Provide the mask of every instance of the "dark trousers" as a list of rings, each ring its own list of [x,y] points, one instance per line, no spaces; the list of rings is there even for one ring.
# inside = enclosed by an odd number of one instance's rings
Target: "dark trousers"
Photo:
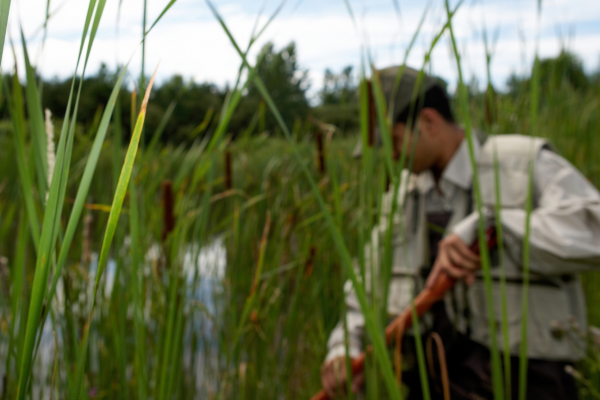
[[[464,335],[454,332],[449,326],[449,321],[444,320],[445,311],[440,315],[442,304],[435,304],[434,309],[434,329],[441,337],[445,347],[446,361],[450,384],[451,400],[472,400],[493,399],[492,376],[491,370],[490,353],[486,347],[471,340]],[[527,399],[544,400],[578,400],[578,392],[574,378],[565,372],[565,367],[569,363],[543,360],[529,359],[528,363],[527,384]],[[408,400],[423,400],[422,388],[415,357],[413,352],[415,339],[407,337],[405,344],[407,362],[415,367],[403,373],[403,381],[409,388]],[[434,350],[433,362],[436,378],[429,376],[429,384],[431,397],[435,400],[443,400],[443,395],[439,361]],[[511,357],[511,399],[518,400],[519,380],[519,357]],[[426,338],[422,338],[424,346]]]

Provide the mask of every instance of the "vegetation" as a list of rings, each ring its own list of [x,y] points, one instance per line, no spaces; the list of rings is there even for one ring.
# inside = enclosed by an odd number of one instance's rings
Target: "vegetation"
[[[305,399],[318,392],[327,336],[343,313],[342,283],[350,278],[359,295],[374,353],[367,358],[367,391],[373,397],[401,398],[382,339],[386,274],[373,282],[373,291],[382,295],[367,297],[364,285],[365,261],[364,246],[381,214],[381,195],[388,186],[399,188],[402,168],[410,162],[411,154],[404,153],[399,162],[392,161],[388,118],[378,83],[366,58],[356,78],[348,67],[339,74],[328,72],[318,107],[309,106],[306,76],[299,69],[293,44],[279,51],[267,44],[252,65],[232,38],[242,64],[235,86],[223,89],[207,83],[198,84],[175,77],[159,86],[139,84],[146,92],[138,94],[126,91],[127,65],[115,73],[103,69],[93,78],[77,72],[71,80],[40,83],[27,57],[16,69],[26,72],[26,83],[19,83],[16,73],[2,79],[0,141],[0,363],[2,398],[241,399]],[[537,62],[530,77],[512,77],[507,94],[492,90],[468,92],[461,79],[455,102],[457,114],[468,127],[484,127],[491,133],[524,132],[545,136],[598,187],[600,183],[600,165],[594,150],[600,148],[600,82],[583,74],[577,59],[565,51],[556,59]],[[575,372],[582,386],[582,398],[598,398],[600,359],[596,336],[590,335],[590,352]],[[91,0],[76,71],[84,68],[106,1]],[[370,148],[366,74],[371,75],[378,119],[382,128],[384,148]],[[600,323],[600,277],[590,272],[585,280],[591,324]],[[497,399],[504,398],[499,357],[496,350],[495,385]],[[452,31],[453,10],[448,10],[448,20],[430,46],[432,50],[443,33]],[[391,265],[391,233],[386,236],[384,267]],[[351,158],[357,140],[365,145],[362,160]],[[6,30],[4,0],[0,9],[0,34]],[[48,108],[55,114],[52,124],[41,111]],[[208,3],[223,27],[228,28],[212,4]],[[588,335],[571,326],[571,334]],[[352,258],[358,260],[359,270],[353,269]]]

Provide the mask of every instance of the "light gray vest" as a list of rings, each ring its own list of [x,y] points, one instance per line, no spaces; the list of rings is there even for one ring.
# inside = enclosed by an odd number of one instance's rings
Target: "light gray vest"
[[[573,318],[585,333],[587,326],[585,302],[578,275],[542,276],[531,273],[530,278],[528,316],[528,357],[555,360],[576,360],[581,358],[583,345],[572,332],[568,334],[556,327],[560,324],[568,327]],[[477,164],[483,204],[492,214],[496,203],[494,164],[497,160],[500,180],[500,202],[503,209],[525,209],[528,195],[530,160],[535,160],[541,150],[550,148],[546,140],[515,134],[490,137],[482,147]],[[508,318],[509,346],[511,355],[519,355],[521,342],[523,285],[522,260],[522,240],[504,232],[504,266],[506,273],[506,303]],[[466,295],[470,317],[465,319],[464,313],[454,313],[450,302],[446,298],[447,309],[458,330],[464,333],[469,331],[472,339],[487,346],[490,342],[489,324],[484,284],[481,273],[472,287],[458,286],[454,295],[463,290]],[[493,265],[492,269],[496,332],[496,338],[499,348],[503,349],[502,316],[500,285],[501,266]],[[534,209],[537,203],[534,195],[533,204]]]

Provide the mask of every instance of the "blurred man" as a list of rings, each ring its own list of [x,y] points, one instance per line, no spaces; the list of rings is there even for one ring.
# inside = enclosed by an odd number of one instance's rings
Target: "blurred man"
[[[492,252],[492,273],[497,342],[503,350],[499,259],[503,260],[506,277],[506,302],[511,364],[512,399],[518,398],[519,354],[521,342],[521,324],[526,321],[528,328],[527,356],[528,360],[527,399],[577,399],[577,390],[573,377],[565,372],[565,367],[583,357],[585,345],[578,334],[569,330],[568,326],[576,326],[583,332],[587,331],[586,306],[578,272],[600,267],[600,194],[572,165],[554,151],[544,139],[515,135],[502,135],[485,140],[474,136],[473,140],[486,226],[497,225],[501,221],[494,221],[496,203],[494,165],[496,153],[500,180],[501,220],[505,253],[500,258],[497,249]],[[443,342],[447,365],[441,365],[436,356],[429,360],[438,378],[440,368],[448,368],[451,399],[492,399],[489,327],[480,257],[468,248],[476,240],[479,215],[474,209],[473,174],[465,132],[455,121],[445,89],[436,79],[425,76],[416,106],[411,108],[411,99],[418,72],[406,67],[394,98],[392,144],[395,157],[401,154],[406,134],[409,153],[413,156],[412,174],[405,173],[398,208],[403,215],[403,224],[394,223],[393,263],[387,308],[391,319],[408,305],[413,296],[443,273],[461,280],[422,321],[427,337],[433,332]],[[328,354],[322,369],[322,384],[329,396],[333,397],[345,389],[344,332],[341,321],[331,334],[328,343]],[[364,319],[351,285],[348,281],[345,286],[350,357],[356,357],[364,347]],[[533,209],[530,222],[530,275],[528,317],[522,322],[523,244],[525,233],[530,160],[533,160]],[[376,270],[383,251],[383,241],[391,208],[392,192],[384,194],[382,218],[365,250],[366,258],[372,253]],[[409,399],[422,399],[421,384],[416,369],[416,359],[409,347],[415,339],[407,337],[403,346],[405,365],[404,382],[409,388]],[[379,70],[378,74],[389,108],[399,66]],[[442,384],[439,379],[429,376],[433,398],[442,398]],[[357,391],[364,378],[357,376],[352,387]]]

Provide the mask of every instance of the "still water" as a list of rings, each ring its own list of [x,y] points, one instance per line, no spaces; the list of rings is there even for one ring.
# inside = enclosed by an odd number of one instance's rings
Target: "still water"
[[[210,338],[214,329],[212,319],[203,317],[207,315],[212,316],[219,315],[215,300],[215,294],[220,293],[226,265],[226,250],[222,237],[215,237],[206,246],[188,245],[182,257],[182,267],[188,284],[187,303],[202,310],[192,314],[186,335],[186,343],[189,343],[192,329],[195,335]],[[48,318],[43,328],[39,351],[33,369],[32,395],[36,399],[49,397],[50,384],[55,355],[55,340],[58,344],[58,351],[61,351],[63,338],[59,329],[54,335],[52,321]],[[185,353],[184,362],[187,369],[193,365],[196,372],[196,385],[199,396],[214,387],[214,381],[207,376],[206,366],[207,360],[189,352]],[[97,294],[108,299],[114,287],[117,265],[114,259],[109,259],[104,273],[102,290]],[[88,284],[79,299],[73,306],[73,313],[89,315],[89,306],[93,291],[93,284]],[[99,371],[99,358],[98,349],[99,339],[92,334],[90,338],[89,358],[90,364],[90,372],[93,374]],[[153,245],[145,256],[145,263],[141,269],[146,277],[150,276],[152,263],[156,262],[159,256],[159,245]],[[56,294],[56,310],[59,315],[64,315],[64,287],[62,277],[58,282]],[[94,282],[98,266],[98,253],[93,253],[90,260],[88,282]],[[156,329],[150,316],[150,303],[146,302],[147,308],[145,312],[148,329]],[[207,347],[207,340],[198,347],[198,352],[217,354]],[[0,362],[0,377],[5,375],[5,362]],[[66,378],[65,373],[59,369],[60,378],[63,382]],[[97,323],[101,315],[96,311],[94,318]],[[129,309],[127,318],[132,318],[133,310]],[[216,346],[216,343],[209,340],[208,347]],[[128,240],[126,239],[124,249],[128,249]],[[208,359],[209,365],[217,361]],[[192,288],[195,278],[198,284]],[[129,367],[128,376],[133,371]],[[0,380],[0,387],[4,384]],[[54,398],[58,398],[56,392]]]

